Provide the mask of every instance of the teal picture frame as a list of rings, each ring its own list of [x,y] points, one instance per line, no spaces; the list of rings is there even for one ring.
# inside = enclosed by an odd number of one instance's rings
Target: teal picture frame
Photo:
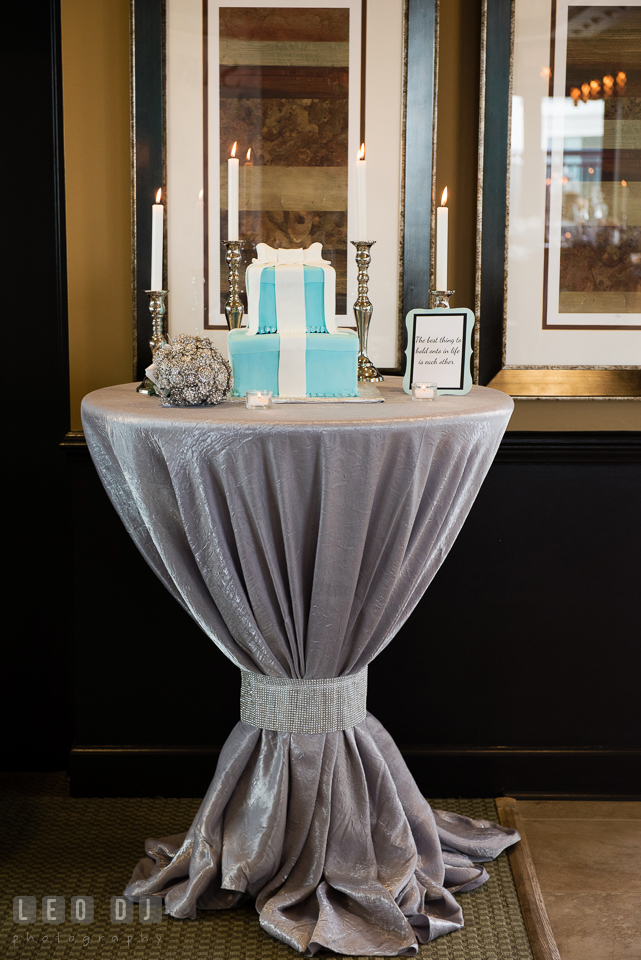
[[[467,308],[443,309],[425,309],[417,308],[409,311],[405,319],[407,337],[405,373],[402,387],[410,396],[412,382],[436,382],[438,387],[438,395],[466,395],[473,385],[472,370],[472,335],[475,323],[475,315]]]

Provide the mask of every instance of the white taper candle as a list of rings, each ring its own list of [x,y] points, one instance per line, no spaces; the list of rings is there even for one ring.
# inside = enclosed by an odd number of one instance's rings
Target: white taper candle
[[[151,276],[150,289],[153,291],[163,290],[163,239],[164,217],[164,206],[160,203],[161,195],[161,188],[156,193],[156,202],[152,207],[152,232],[151,255]]]
[[[231,157],[228,160],[228,240],[237,241],[239,238],[239,160],[235,156],[237,142],[234,142],[231,153]]]
[[[369,239],[368,232],[367,215],[366,182],[366,162],[364,158],[365,150],[364,144],[362,144],[359,153],[359,157],[356,164],[357,196],[357,241],[366,241]]]
[[[435,289],[438,291],[444,291],[448,290],[448,282],[447,278],[448,270],[448,226],[447,187],[443,191],[441,202],[441,206],[438,207],[436,213],[436,253],[435,276]]]

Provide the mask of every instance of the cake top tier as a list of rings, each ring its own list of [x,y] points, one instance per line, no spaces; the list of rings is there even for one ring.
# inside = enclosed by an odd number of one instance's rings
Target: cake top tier
[[[248,267],[246,273],[246,283],[248,302],[248,320],[247,335],[270,332],[291,333],[319,332],[336,333],[335,300],[335,272],[330,263],[322,258],[322,243],[314,243],[308,248],[289,249],[273,248],[264,243],[258,243],[257,256]],[[309,289],[311,284],[315,288],[313,292]]]

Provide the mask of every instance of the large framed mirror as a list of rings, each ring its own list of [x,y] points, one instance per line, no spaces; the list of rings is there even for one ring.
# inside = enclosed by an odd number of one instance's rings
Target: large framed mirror
[[[588,2],[577,6],[570,0],[485,0],[483,18],[476,314],[480,323],[476,355],[476,381],[494,386],[517,397],[640,399],[641,395],[641,65],[638,54],[641,37],[641,3]]]

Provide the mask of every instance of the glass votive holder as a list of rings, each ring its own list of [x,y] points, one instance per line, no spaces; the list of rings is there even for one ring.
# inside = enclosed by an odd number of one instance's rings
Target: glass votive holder
[[[272,407],[272,391],[262,390],[246,390],[246,407],[249,409],[268,409]]]
[[[414,382],[411,384],[412,396],[412,400],[433,400],[437,399],[438,390],[436,383],[428,382]]]

